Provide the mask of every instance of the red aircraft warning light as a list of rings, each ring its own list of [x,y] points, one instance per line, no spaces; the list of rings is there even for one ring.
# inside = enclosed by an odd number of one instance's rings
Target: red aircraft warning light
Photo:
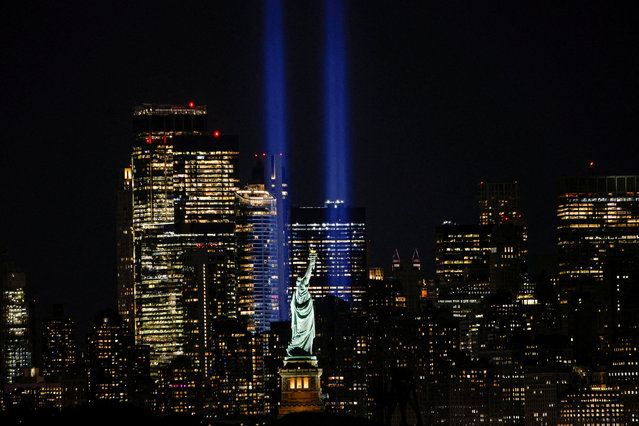
[[[590,167],[594,166],[594,161],[591,161],[589,164]]]
[[[193,101],[192,101],[188,103],[189,108],[194,108],[195,105]]]
[[[216,132],[215,130],[213,134],[215,138],[220,137],[221,134],[220,131],[216,130]]]

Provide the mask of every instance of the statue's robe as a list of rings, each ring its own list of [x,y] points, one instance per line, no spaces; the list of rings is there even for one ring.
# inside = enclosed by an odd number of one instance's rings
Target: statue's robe
[[[292,337],[291,342],[287,350],[288,356],[310,355],[312,351],[312,346],[315,335],[315,327],[313,303],[308,288],[308,279],[307,282],[302,282],[298,284],[291,300],[290,310],[291,312],[291,319]]]

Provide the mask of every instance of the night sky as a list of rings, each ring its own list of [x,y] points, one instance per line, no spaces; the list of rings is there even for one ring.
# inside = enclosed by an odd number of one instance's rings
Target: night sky
[[[584,175],[591,160],[599,174],[639,174],[638,120],[639,70],[639,7],[629,2],[554,2],[529,4],[477,2],[347,2],[348,70],[350,81],[353,203],[366,208],[372,264],[388,268],[394,247],[407,258],[415,247],[421,251],[427,277],[432,271],[435,226],[445,219],[475,224],[478,183],[482,180],[519,180],[523,209],[528,221],[531,254],[554,252],[555,182],[560,175]],[[27,283],[42,312],[48,313],[53,303],[63,302],[83,329],[101,307],[116,307],[115,232],[116,188],[120,168],[129,164],[132,107],[141,102],[185,104],[190,101],[208,106],[210,129],[240,135],[243,178],[248,178],[252,153],[263,151],[263,86],[262,3],[255,1],[201,2],[173,2],[173,7],[159,7],[158,2],[21,2],[3,11],[2,143],[0,157],[0,243],[27,273]],[[291,196],[293,205],[320,205],[324,199],[322,75],[322,2],[285,1]]]

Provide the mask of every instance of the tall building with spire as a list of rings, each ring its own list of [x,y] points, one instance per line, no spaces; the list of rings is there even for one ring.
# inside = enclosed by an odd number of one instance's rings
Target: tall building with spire
[[[397,282],[397,286],[400,294],[401,301],[409,312],[418,312],[420,308],[420,298],[423,285],[423,277],[421,273],[421,261],[417,249],[414,249],[411,259],[401,260],[398,250],[396,249],[393,255],[392,270],[392,277]]]
[[[235,281],[235,194],[239,180],[239,157],[237,137],[223,135],[218,131],[208,133],[206,121],[206,107],[189,105],[143,105],[135,108],[132,159],[132,200],[134,255],[135,310],[135,343],[150,345],[152,374],[184,352],[185,340],[190,335],[184,333],[186,324],[202,333],[205,320],[196,315],[188,317],[189,312],[208,312],[208,307],[185,311],[185,277],[184,258],[189,250],[204,248],[217,258],[224,257],[224,271],[218,271],[226,280]],[[229,286],[223,309],[226,316],[235,317],[237,308],[234,286]],[[196,303],[204,303],[205,298],[199,298]]]
[[[285,165],[286,159],[284,153],[273,153],[264,155],[265,162],[264,165],[264,188],[275,200],[275,208],[277,212],[276,219],[276,236],[278,280],[279,286],[277,295],[279,304],[278,308],[280,321],[288,320],[288,307],[287,295],[289,271],[289,245],[288,236],[289,210],[288,187],[287,173]]]

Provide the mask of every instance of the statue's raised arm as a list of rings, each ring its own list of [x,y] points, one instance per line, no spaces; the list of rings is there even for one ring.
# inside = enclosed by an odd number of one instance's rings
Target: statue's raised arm
[[[300,284],[302,285],[307,289],[309,285],[310,277],[311,279],[312,272],[315,267],[316,263],[317,254],[315,251],[311,251],[309,255],[309,262],[305,275],[302,277],[301,282],[302,283],[298,282],[298,288]]]
[[[305,275],[296,279],[296,287],[291,299],[291,322],[292,336],[291,341],[287,349],[288,356],[310,356],[312,351],[312,345],[315,334],[315,327],[313,303],[308,289],[311,276],[316,263],[317,253],[311,250],[309,257],[309,263]]]

